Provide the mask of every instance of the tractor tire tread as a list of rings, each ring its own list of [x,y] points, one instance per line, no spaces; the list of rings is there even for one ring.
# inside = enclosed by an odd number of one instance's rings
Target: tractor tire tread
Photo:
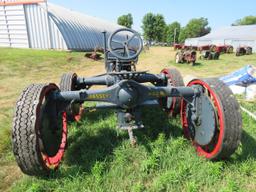
[[[61,80],[59,84],[60,90],[63,91],[73,91],[75,90],[74,83],[74,78],[78,77],[77,76],[77,74],[72,72],[68,72],[70,73],[66,73],[61,76]],[[69,108],[67,108],[67,119],[69,122],[73,122],[75,121],[74,114],[73,114],[71,109]]]
[[[173,86],[176,87],[178,87],[185,86],[182,75],[181,74],[178,70],[174,68],[169,68],[171,69],[167,69],[169,74],[170,74]],[[175,107],[174,108],[172,116],[178,116],[176,115],[180,114],[181,104],[181,99],[180,97],[176,97]]]
[[[218,159],[225,159],[229,157],[234,153],[238,146],[240,142],[242,129],[242,119],[239,105],[235,97],[230,89],[221,81],[217,79],[213,78],[209,79],[205,79],[204,81],[208,83],[214,91],[219,99],[220,102],[222,107],[222,111],[224,116],[224,131],[223,140],[220,152],[212,159],[220,160]]]
[[[40,150],[38,144],[38,138],[39,134],[37,132],[35,128],[36,122],[36,116],[38,104],[40,99],[41,93],[47,84],[32,84],[25,89],[22,93],[17,101],[14,114],[12,132],[12,143],[14,155],[19,166],[23,172],[29,175],[36,175],[36,176],[48,174],[49,170],[45,167]]]

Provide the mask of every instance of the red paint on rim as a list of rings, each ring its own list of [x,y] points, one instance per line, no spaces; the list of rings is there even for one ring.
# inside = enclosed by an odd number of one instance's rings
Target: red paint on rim
[[[79,122],[81,119],[81,115],[79,114],[80,115],[75,115],[74,118],[76,122]]]
[[[189,86],[196,85],[200,85],[207,89],[213,98],[213,103],[216,108],[217,108],[217,112],[219,124],[219,133],[217,142],[214,147],[214,149],[210,152],[205,151],[202,147],[194,142],[193,143],[193,144],[196,148],[197,151],[200,156],[203,156],[209,159],[214,157],[221,149],[224,135],[224,116],[222,110],[222,108],[217,95],[215,93],[207,83],[203,81],[199,80],[193,80],[187,85]],[[181,119],[185,137],[189,137],[188,122],[187,123],[186,112],[186,103],[182,98],[181,107]]]
[[[78,114],[74,115],[74,119],[77,123],[78,122],[81,120],[83,111],[82,107],[80,107],[79,112]]]
[[[59,149],[55,156],[51,157],[45,154],[42,154],[44,162],[45,162],[47,167],[52,168],[57,168],[64,155],[66,145],[67,141],[67,117],[66,112],[63,112],[62,115],[62,138],[61,143],[59,147]]]
[[[82,105],[80,105],[79,110],[79,112],[73,116],[74,120],[77,122],[79,122],[81,120],[83,112],[84,112],[83,109]]]
[[[176,102],[176,97],[172,97],[172,104],[169,110],[169,114],[172,115],[175,108]],[[170,79],[172,83],[172,77],[168,70],[169,69],[164,69],[160,72],[163,73],[166,75],[167,75],[169,81]],[[168,99],[166,96],[166,101]]]

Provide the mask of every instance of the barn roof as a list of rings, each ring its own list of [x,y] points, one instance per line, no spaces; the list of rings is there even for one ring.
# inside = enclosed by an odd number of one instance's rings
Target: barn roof
[[[107,21],[105,20],[94,17],[77,12],[60,6],[54,4],[48,3],[48,11],[49,15],[53,20],[57,26],[66,42],[68,48],[78,48],[76,47],[82,48],[86,47],[93,48],[98,46],[103,48],[102,41],[103,37],[102,32],[106,30],[109,34],[116,30],[123,27],[121,26]]]
[[[217,45],[231,45],[235,48],[236,48],[240,46],[249,46],[253,48],[253,52],[256,52],[256,25],[244,25],[242,26],[229,26],[214,30],[210,33],[204,36],[196,38],[189,38],[185,40],[185,45],[200,46],[212,44]]]
[[[210,40],[221,39],[228,39],[247,40],[256,40],[256,25],[244,25],[242,26],[229,26],[223,27],[219,29],[214,30],[210,33],[204,36],[195,39],[205,40],[212,39]]]

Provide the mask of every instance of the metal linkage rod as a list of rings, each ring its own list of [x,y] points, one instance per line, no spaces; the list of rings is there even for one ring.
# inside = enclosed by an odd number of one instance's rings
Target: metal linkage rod
[[[86,86],[99,85],[105,85],[110,86],[114,84],[115,84],[115,77],[108,75],[104,75],[102,76],[97,76],[88,78],[80,77],[77,78],[77,83],[75,83],[79,86],[77,87],[85,88]]]
[[[82,77],[78,77],[76,83],[79,88],[86,88],[87,86],[100,85],[104,85],[109,86],[113,85],[119,81],[124,80],[131,80],[135,81],[139,83],[145,83],[150,82],[154,84],[162,84],[165,82],[166,78],[164,74],[156,74],[158,75],[146,73],[145,74],[125,73],[119,73],[121,74],[115,73],[117,74],[109,74],[98,76],[88,78]]]

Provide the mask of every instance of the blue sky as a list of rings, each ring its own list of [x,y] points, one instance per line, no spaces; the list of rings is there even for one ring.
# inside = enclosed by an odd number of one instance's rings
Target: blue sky
[[[118,16],[124,14],[131,13],[134,19],[134,23],[133,28],[141,32],[141,22],[144,15],[149,12],[163,14],[167,23],[172,23],[170,22],[176,21],[180,22],[184,26],[192,18],[207,17],[211,28],[214,29],[224,26],[230,25],[236,20],[245,16],[250,15],[256,15],[256,0],[216,0],[212,1],[204,0],[134,0],[129,0],[124,1],[120,0],[49,0],[49,2],[64,6],[73,10],[78,11],[83,13],[101,18],[114,22],[116,22]]]

